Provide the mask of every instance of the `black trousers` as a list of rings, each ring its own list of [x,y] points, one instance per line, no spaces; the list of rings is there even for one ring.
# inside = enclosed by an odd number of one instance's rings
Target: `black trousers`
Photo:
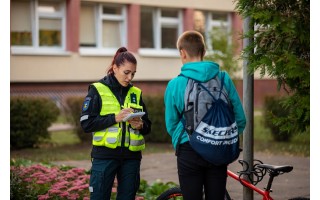
[[[108,159],[104,160],[100,159],[93,159],[90,180],[90,184],[89,188],[90,192],[90,200],[110,200],[111,192],[115,177],[117,177],[118,183],[116,200],[134,200],[135,196],[140,184],[140,168],[141,160],[122,160]]]
[[[226,189],[227,173],[227,165],[219,166],[215,166],[209,163],[203,159],[194,151],[188,142],[179,145],[179,150],[177,153],[177,162],[179,179],[179,183],[183,194],[184,200],[202,200],[204,190],[205,198],[207,200],[223,200],[225,193]]]

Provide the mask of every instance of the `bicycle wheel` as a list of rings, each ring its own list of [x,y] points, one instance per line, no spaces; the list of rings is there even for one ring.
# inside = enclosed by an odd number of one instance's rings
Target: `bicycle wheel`
[[[182,197],[182,193],[180,188],[178,187],[174,187],[172,188],[171,188],[163,192],[156,200],[163,200],[178,199],[183,199]]]
[[[223,199],[228,200],[232,200],[227,190],[226,189],[225,198]]]

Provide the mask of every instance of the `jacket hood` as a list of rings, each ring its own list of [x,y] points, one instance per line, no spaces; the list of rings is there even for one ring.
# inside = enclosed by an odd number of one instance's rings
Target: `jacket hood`
[[[219,70],[219,66],[217,63],[210,61],[202,61],[198,62],[192,62],[186,63],[182,66],[181,70],[181,74],[189,78],[202,82],[206,82],[211,79],[215,77],[218,74]]]

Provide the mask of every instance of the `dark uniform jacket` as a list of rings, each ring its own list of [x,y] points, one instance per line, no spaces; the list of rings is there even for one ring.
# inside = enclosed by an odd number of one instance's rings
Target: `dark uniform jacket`
[[[98,92],[94,86],[90,85],[88,91],[88,93],[85,99],[86,105],[85,109],[82,109],[81,119],[80,122],[83,129],[87,134],[94,132],[105,129],[116,123],[115,118],[115,114],[109,114],[104,116],[100,116],[101,104],[101,98]],[[118,147],[114,149],[109,148],[102,146],[93,146],[91,153],[91,158],[106,159],[142,159],[141,151],[134,152],[129,150],[127,147]],[[133,86],[129,84],[126,88],[120,85],[116,78],[112,75],[107,75],[102,79],[98,81],[109,87],[122,106],[125,98],[130,87]],[[145,135],[149,134],[151,130],[151,122],[148,117],[147,109],[141,97],[140,102],[140,106],[143,106],[143,110],[146,114],[142,117],[143,123],[143,127],[140,131],[140,134]]]

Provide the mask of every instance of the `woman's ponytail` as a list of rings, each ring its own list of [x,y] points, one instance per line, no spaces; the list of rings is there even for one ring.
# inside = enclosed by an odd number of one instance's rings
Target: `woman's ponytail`
[[[113,68],[114,63],[117,67],[118,67],[126,61],[127,61],[136,65],[137,63],[136,59],[133,55],[133,54],[128,51],[127,48],[123,47],[120,47],[115,54],[111,63],[111,64],[108,69],[107,74],[112,74],[114,73]]]

